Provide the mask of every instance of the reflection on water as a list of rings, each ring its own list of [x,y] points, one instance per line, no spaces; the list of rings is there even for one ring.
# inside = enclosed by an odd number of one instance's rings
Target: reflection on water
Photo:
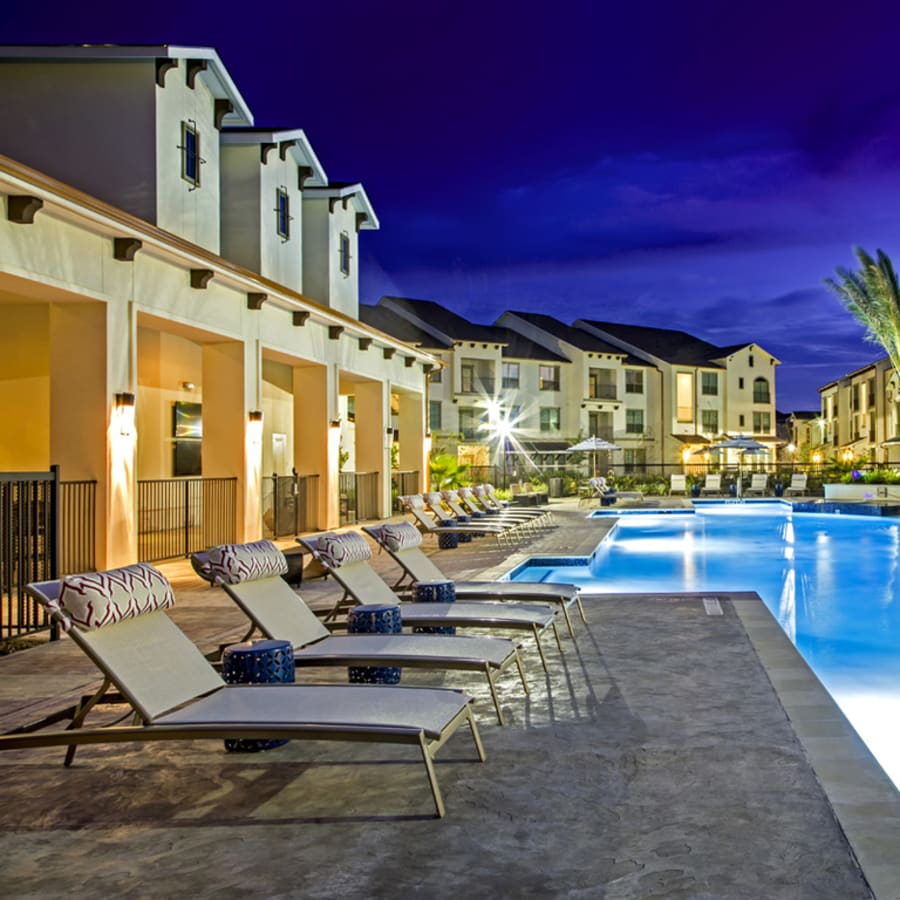
[[[756,591],[898,786],[900,782],[900,585],[900,528],[889,520],[865,517],[792,514],[786,507],[738,509],[732,505],[681,516],[661,515],[622,516],[593,557],[589,566],[526,571],[525,579],[574,582],[595,593],[679,591]]]

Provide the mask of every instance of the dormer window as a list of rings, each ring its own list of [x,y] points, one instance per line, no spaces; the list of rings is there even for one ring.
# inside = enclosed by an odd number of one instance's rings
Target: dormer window
[[[204,161],[200,155],[200,135],[195,121],[189,120],[181,122],[181,142],[180,146],[182,165],[182,178],[190,184],[192,190],[200,187],[200,166]]]
[[[279,237],[285,242],[290,239],[290,200],[286,187],[279,187],[276,191],[276,231]]]
[[[350,272],[350,240],[347,232],[341,232],[340,237],[339,254],[340,270],[345,276],[349,276]]]

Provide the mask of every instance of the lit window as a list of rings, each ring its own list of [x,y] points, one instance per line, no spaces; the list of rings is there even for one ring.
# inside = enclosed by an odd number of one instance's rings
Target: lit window
[[[290,239],[290,202],[286,187],[279,187],[276,192],[276,230],[279,237],[286,241]]]
[[[507,389],[517,389],[519,386],[520,370],[519,363],[508,363],[504,362],[502,365],[502,388]]]
[[[770,412],[753,412],[753,433],[766,434],[770,433],[771,421]]]
[[[560,366],[545,366],[543,365],[539,367],[539,390],[555,391],[559,391],[559,378]]]
[[[626,433],[631,434],[642,434],[644,429],[644,421],[643,410],[639,409],[628,409],[626,412]]]
[[[676,413],[677,421],[682,422],[693,422],[693,409],[694,377],[692,373],[686,372],[676,373]]]
[[[182,169],[182,178],[192,185],[192,189],[200,187],[200,166],[204,161],[200,155],[200,136],[196,124],[192,119],[181,123],[181,143],[179,147],[181,151]]]
[[[339,256],[340,262],[340,272],[348,277],[350,273],[350,239],[347,232],[342,232],[340,236]]]
[[[560,408],[541,407],[540,410],[540,432],[558,432],[560,429]]]
[[[718,374],[714,372],[701,372],[701,392],[703,395],[714,396],[718,395]]]

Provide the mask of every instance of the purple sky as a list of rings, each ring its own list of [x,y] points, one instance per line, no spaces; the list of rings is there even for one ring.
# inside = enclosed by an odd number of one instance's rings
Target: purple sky
[[[87,3],[5,0],[0,41],[11,43],[168,43],[215,46],[255,114],[257,126],[303,127],[332,179],[363,181],[383,228],[361,235],[361,300],[372,304],[383,292],[434,299],[479,322],[490,322],[505,309],[540,310],[568,322],[580,317],[680,328],[718,344],[756,341],[784,361],[778,376],[778,409],[817,408],[817,387],[883,354],[821,284],[837,267],[854,265],[853,245],[884,249],[900,266],[900,7],[894,2],[778,2],[736,3],[651,0],[629,4],[582,0],[558,3],[421,0],[309,0],[253,8],[160,0],[142,7],[97,0]]]

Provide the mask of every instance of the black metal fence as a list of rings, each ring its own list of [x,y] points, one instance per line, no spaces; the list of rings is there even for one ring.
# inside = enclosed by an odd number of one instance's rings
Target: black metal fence
[[[96,567],[96,481],[90,480],[59,482],[59,576],[76,573],[94,571]]]
[[[138,555],[140,560],[155,561],[182,556],[220,544],[234,542],[236,538],[235,526],[237,495],[237,479],[233,477],[200,477],[147,480],[138,480]]]
[[[23,587],[30,582],[53,579],[59,576],[58,510],[59,470],[55,465],[49,472],[15,473],[0,473],[0,639],[6,639],[49,628],[47,615],[36,603],[25,596]]]
[[[318,494],[319,475],[274,475],[263,478],[263,522],[264,534],[268,537],[281,537],[315,530],[317,526]]]
[[[339,525],[351,524],[363,520],[379,518],[381,514],[381,505],[379,501],[379,472],[366,473],[342,472],[339,476]]]
[[[395,510],[401,509],[397,497],[418,494],[422,492],[422,488],[420,478],[420,472],[416,470],[409,470],[405,471],[396,471],[392,472],[392,500]]]

